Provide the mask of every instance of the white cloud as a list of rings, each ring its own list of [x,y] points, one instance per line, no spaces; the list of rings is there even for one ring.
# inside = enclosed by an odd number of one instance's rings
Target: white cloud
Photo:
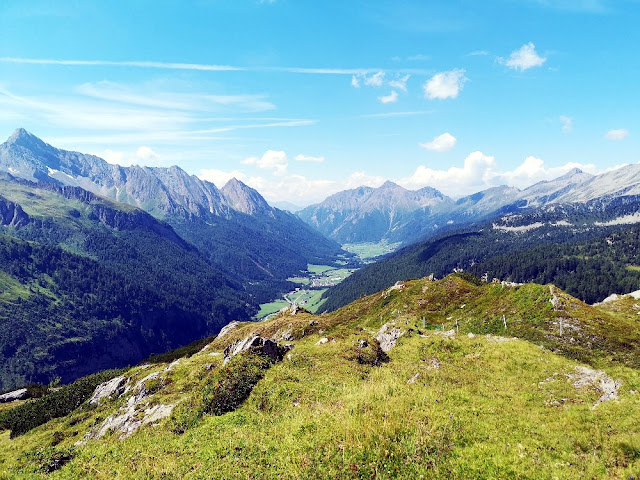
[[[324,162],[325,158],[322,156],[317,157],[300,154],[295,157],[295,161],[301,162],[320,163]]]
[[[380,186],[386,180],[382,177],[369,175],[361,170],[350,174],[342,180],[316,179],[310,179],[302,175],[292,174],[275,179],[266,179],[262,177],[254,177],[247,179],[245,183],[258,191],[270,202],[288,201],[300,205],[307,205],[320,202],[330,195],[344,190],[356,188],[364,185],[374,187]]]
[[[395,80],[393,80],[389,81],[389,85],[393,88],[401,90],[405,92],[406,94],[407,90],[407,81],[409,80],[410,76],[411,75],[406,75],[402,77]]]
[[[477,50],[469,53],[468,56],[488,56],[489,54],[489,52],[485,50]]]
[[[442,170],[434,169],[423,165],[418,167],[411,176],[400,179],[396,182],[408,189],[416,189],[428,186],[436,188],[448,195],[455,197],[471,194],[489,188],[501,185],[506,185],[525,188],[539,181],[554,179],[566,173],[573,168],[578,168],[586,172],[595,174],[603,173],[592,164],[581,164],[572,162],[556,167],[547,167],[542,159],[532,156],[527,157],[523,162],[514,169],[505,171],[500,169],[494,157],[486,155],[479,151],[471,153],[464,161],[462,166],[455,166]]]
[[[360,81],[358,76],[354,75],[352,75],[351,82],[351,86],[355,88],[360,88]]]
[[[384,82],[385,72],[381,71],[378,71],[378,72],[368,77],[364,77],[364,83],[368,86],[379,87],[383,86]]]
[[[452,135],[448,133],[444,133],[436,137],[435,136],[431,142],[423,143],[418,144],[424,148],[431,151],[440,152],[445,152],[450,150],[456,145],[457,139]]]
[[[424,87],[425,96],[430,99],[439,99],[456,98],[463,87],[464,83],[468,80],[465,76],[465,69],[455,69],[453,70],[439,73],[435,75],[424,84],[423,89]]]
[[[386,96],[382,96],[378,97],[379,101],[384,104],[396,102],[398,98],[398,94],[395,90],[390,93],[390,94]]]
[[[562,124],[562,131],[565,133],[569,133],[572,131],[573,125],[573,119],[567,116],[561,115],[560,114],[559,119]]]
[[[136,152],[136,157],[145,163],[143,165],[149,165],[156,162],[159,157],[157,153],[153,151],[150,147],[146,146],[140,146]]]
[[[254,165],[261,169],[272,170],[275,175],[284,175],[288,166],[288,159],[287,154],[283,151],[267,150],[261,158],[254,157],[250,157],[240,162],[245,165]]]
[[[101,154],[96,155],[107,161],[108,163],[118,165],[124,165],[123,160],[123,156],[124,156],[123,152],[115,151],[107,149]]]
[[[200,172],[199,178],[210,182],[214,184],[219,188],[222,188],[227,182],[233,178],[243,181],[245,181],[246,177],[245,174],[237,170],[235,170],[228,172],[220,170],[214,169],[201,169]]]
[[[538,67],[544,64],[548,60],[544,57],[541,57],[535,50],[535,46],[531,41],[511,53],[508,59],[499,59],[499,61],[511,69],[523,71],[534,67]]]
[[[612,141],[619,141],[624,139],[628,136],[629,132],[627,129],[614,129],[609,131],[605,134],[605,138]]]

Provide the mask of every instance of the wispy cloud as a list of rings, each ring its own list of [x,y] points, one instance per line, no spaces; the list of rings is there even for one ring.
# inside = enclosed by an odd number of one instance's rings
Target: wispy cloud
[[[526,0],[531,4],[546,8],[562,11],[573,12],[596,13],[606,13],[612,10],[607,0]]]
[[[422,110],[420,111],[411,111],[395,112],[391,112],[368,114],[364,114],[359,116],[358,118],[377,118],[400,117],[413,116],[420,115],[424,115],[434,113],[434,110]]]
[[[393,88],[401,90],[406,93],[407,91],[407,83],[410,77],[410,75],[405,75],[405,76],[389,81],[389,86]]]
[[[384,104],[393,103],[397,101],[398,97],[398,93],[394,90],[389,95],[383,96],[378,97],[379,101]]]
[[[378,67],[362,67],[346,68],[319,67],[277,66],[245,66],[212,64],[150,61],[123,61],[64,59],[42,58],[0,57],[0,63],[86,67],[119,67],[170,70],[188,70],[210,72],[281,72],[299,74],[326,75],[341,75],[346,76],[375,74],[383,70]],[[390,72],[410,74],[429,74],[430,70],[410,68],[389,69]]]
[[[563,115],[559,115],[559,119],[562,125],[562,131],[565,133],[569,133],[572,131],[573,127],[573,119],[570,117]]]
[[[605,134],[605,138],[608,140],[615,141],[619,141],[623,140],[628,136],[629,132],[627,129],[612,129],[614,130],[610,130]]]
[[[322,156],[312,156],[300,154],[295,157],[295,161],[301,162],[316,163],[320,163],[324,162],[325,158]]]

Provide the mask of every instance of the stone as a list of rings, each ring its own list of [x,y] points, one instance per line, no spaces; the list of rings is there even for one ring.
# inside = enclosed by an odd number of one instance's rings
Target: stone
[[[218,339],[223,337],[227,335],[239,326],[240,322],[236,321],[232,321],[224,327],[221,330],[218,334],[216,338]]]
[[[104,399],[109,399],[113,397],[118,397],[124,393],[125,391],[127,380],[124,376],[119,376],[97,386],[92,396],[89,401],[90,404],[95,405],[99,404]]]
[[[406,333],[395,326],[387,323],[388,324],[383,325],[376,335],[375,334],[375,339],[378,341],[383,352],[387,353],[395,346],[397,341],[400,337]]]
[[[329,339],[326,337],[322,337],[317,343],[316,341],[316,345],[321,345],[325,344],[329,342]]]
[[[27,388],[23,388],[18,390],[13,391],[0,395],[0,403],[7,403],[19,400],[27,399],[28,393]]]
[[[273,361],[277,362],[282,360],[287,352],[293,348],[293,345],[288,344],[284,345],[279,344],[270,339],[264,338],[254,334],[237,341],[226,347],[224,351],[224,360],[223,365],[236,355],[244,351],[251,351],[255,353],[267,356]]]
[[[574,374],[566,374],[567,378],[573,380],[573,384],[576,389],[582,389],[588,387],[592,387],[599,391],[601,395],[594,407],[603,402],[613,400],[618,398],[618,391],[621,385],[620,382],[616,381],[610,377],[602,370],[595,370],[585,366],[576,366]]]
[[[407,381],[407,384],[415,384],[420,375],[421,374],[417,373]]]

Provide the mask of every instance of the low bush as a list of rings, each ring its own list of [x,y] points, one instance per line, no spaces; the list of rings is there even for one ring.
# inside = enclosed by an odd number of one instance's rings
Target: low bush
[[[96,387],[102,383],[121,374],[125,370],[108,370],[81,378],[68,385],[64,385],[55,390],[51,390],[40,398],[34,399],[6,411],[0,413],[0,429],[11,429],[11,439],[21,435],[47,422],[52,419],[64,416],[76,409],[92,395]]]

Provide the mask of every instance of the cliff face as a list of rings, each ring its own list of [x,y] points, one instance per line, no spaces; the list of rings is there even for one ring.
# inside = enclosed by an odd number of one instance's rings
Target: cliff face
[[[0,197],[0,225],[16,227],[22,227],[30,222],[29,216],[25,213],[20,205],[10,201],[1,196]]]

